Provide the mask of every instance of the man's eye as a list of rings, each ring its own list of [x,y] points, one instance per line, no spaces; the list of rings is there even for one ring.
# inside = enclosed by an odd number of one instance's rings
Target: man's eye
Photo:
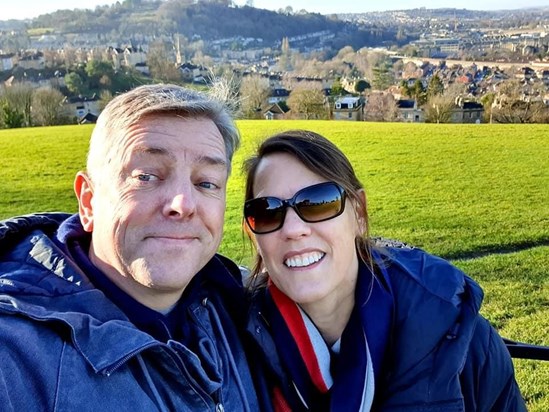
[[[149,182],[158,180],[159,178],[155,175],[147,173],[140,173],[135,176],[134,176],[138,181],[143,182]]]
[[[218,187],[217,185],[211,182],[202,182],[198,184],[201,188],[208,189],[217,189]]]

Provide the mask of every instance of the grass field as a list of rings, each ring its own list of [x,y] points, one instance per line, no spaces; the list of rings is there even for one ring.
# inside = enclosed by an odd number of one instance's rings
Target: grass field
[[[234,171],[229,183],[225,234],[221,252],[244,264],[249,264],[251,251],[241,232],[243,180],[240,170],[243,158],[267,135],[291,128],[309,128],[333,140],[351,159],[367,191],[372,234],[405,241],[451,260],[479,282],[486,292],[483,313],[505,337],[549,346],[549,127],[540,125],[432,125],[357,123],[318,121],[239,121],[244,143],[234,158]],[[0,174],[0,218],[38,211],[61,210],[76,212],[76,203],[72,190],[73,173],[84,167],[87,144],[92,129],[89,125],[0,131],[0,153],[2,160]],[[531,412],[549,411],[549,362],[515,361],[517,377]]]

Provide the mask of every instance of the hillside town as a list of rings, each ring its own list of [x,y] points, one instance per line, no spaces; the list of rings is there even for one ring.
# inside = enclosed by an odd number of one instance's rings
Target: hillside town
[[[373,27],[381,33],[395,29],[395,41],[389,41],[379,34],[380,44],[360,47],[345,46],[334,50],[334,40],[341,34],[329,29],[285,36],[270,43],[263,38],[238,36],[205,39],[197,33],[190,38],[176,31],[162,34],[134,33],[129,37],[92,31],[68,32],[52,29],[31,29],[27,23],[8,27],[0,23],[0,128],[94,122],[105,104],[116,94],[139,84],[154,82],[174,82],[204,89],[215,78],[224,78],[231,83],[238,101],[238,115],[242,118],[274,120],[281,119],[328,119],[344,121],[385,121],[451,123],[549,123],[549,19],[543,19],[512,27],[508,18],[502,16],[499,25],[492,19],[488,25],[483,14],[475,16],[464,10],[410,10],[406,11],[337,16],[342,22],[370,27],[369,38],[375,35]],[[293,10],[280,10],[277,14],[292,14]]]

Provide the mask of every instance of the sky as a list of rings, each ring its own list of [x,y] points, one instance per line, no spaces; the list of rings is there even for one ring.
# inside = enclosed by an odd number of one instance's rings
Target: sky
[[[515,0],[390,0],[381,1],[365,0],[350,0],[346,1],[324,0],[248,0],[253,2],[254,7],[274,10],[283,9],[290,5],[295,12],[304,9],[309,12],[317,12],[322,14],[339,13],[351,13],[416,8],[420,7],[433,8],[449,7],[476,10],[514,9],[521,7],[549,6],[549,0],[526,0],[519,2]],[[0,7],[0,20],[33,18],[41,14],[48,13],[60,9],[89,8],[93,9],[98,5],[113,4],[117,1],[110,0],[89,0],[82,2],[74,0],[2,0]],[[234,0],[237,5],[245,4],[247,0]]]

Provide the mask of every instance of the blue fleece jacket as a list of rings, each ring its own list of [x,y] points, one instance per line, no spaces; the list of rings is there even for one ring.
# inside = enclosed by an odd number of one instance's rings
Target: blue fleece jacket
[[[70,216],[63,214],[42,214],[16,218],[0,223],[0,408],[4,411],[203,411],[258,411],[257,401],[247,362],[237,333],[236,320],[241,318],[243,297],[238,267],[217,254],[196,277],[195,293],[189,295],[180,321],[187,323],[192,347],[170,337],[160,340],[136,327],[121,309],[90,281],[83,270],[66,251],[65,235],[54,241],[59,225]]]

